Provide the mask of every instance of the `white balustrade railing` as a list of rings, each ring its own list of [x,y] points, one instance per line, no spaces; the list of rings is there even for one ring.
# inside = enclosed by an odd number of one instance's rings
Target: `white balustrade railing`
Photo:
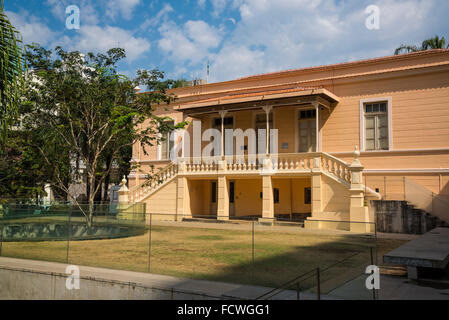
[[[160,172],[156,174],[149,180],[131,189],[129,193],[129,197],[130,201],[138,201],[155,190],[178,174],[189,176],[199,175],[232,174],[256,174],[267,170],[271,173],[300,173],[323,172],[341,181],[351,184],[351,173],[349,164],[341,160],[326,153],[317,152],[315,153],[274,154],[266,155],[251,155],[216,157],[190,158],[181,158],[166,167]]]
[[[326,153],[321,153],[321,170],[330,174],[348,183],[351,183],[351,175],[350,168],[349,164],[333,156]]]
[[[176,176],[178,172],[178,165],[175,163],[171,163],[160,171],[152,175],[151,179],[147,180],[143,183],[130,189],[128,196],[130,202],[136,202],[140,199],[147,195]]]

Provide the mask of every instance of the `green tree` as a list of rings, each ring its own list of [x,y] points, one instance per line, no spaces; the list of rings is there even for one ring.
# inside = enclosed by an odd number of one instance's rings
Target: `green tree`
[[[24,78],[23,49],[19,33],[11,24],[3,9],[3,0],[0,0],[0,144],[5,145],[8,129],[17,118],[18,102],[20,98],[20,94]]]
[[[440,37],[436,35],[434,37],[424,40],[421,46],[411,45],[402,45],[395,50],[395,55],[398,55],[404,53],[409,53],[413,52],[424,51],[434,49],[442,49],[449,48],[449,44],[446,44],[446,41],[444,37]]]
[[[40,142],[33,145],[52,172],[52,186],[70,196],[67,184],[67,176],[81,175],[73,163],[80,162],[85,166],[83,174],[87,187],[86,192],[89,205],[87,210],[75,199],[69,199],[79,206],[86,218],[88,225],[92,224],[94,202],[101,190],[102,185],[110,174],[116,163],[123,161],[134,143],[140,143],[144,150],[160,141],[158,134],[183,127],[185,123],[167,126],[164,118],[157,117],[153,113],[154,107],[161,104],[169,104],[175,97],[165,92],[174,84],[172,80],[164,80],[164,73],[159,70],[139,70],[136,79],[131,80],[117,72],[117,63],[125,57],[124,49],[117,48],[111,49],[104,53],[83,55],[79,51],[67,52],[58,46],[54,52],[33,44],[29,48],[26,54],[28,64],[32,70],[33,77],[27,90],[27,98],[32,106],[24,118],[25,126],[31,131],[35,130]],[[138,85],[144,85],[151,91],[136,95],[134,88]],[[55,149],[61,146],[59,153],[64,155],[61,162],[54,163]],[[67,171],[64,159],[68,159],[71,164]]]

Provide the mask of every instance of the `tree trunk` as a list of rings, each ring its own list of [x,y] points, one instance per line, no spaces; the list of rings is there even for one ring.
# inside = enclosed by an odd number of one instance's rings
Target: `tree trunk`
[[[92,227],[94,211],[95,193],[95,187],[96,183],[95,174],[95,170],[92,171],[94,172],[89,172],[88,175],[89,189],[88,206],[89,208],[88,213],[87,224],[89,228]]]
[[[110,182],[110,174],[108,174],[105,178],[104,182],[103,199],[104,202],[108,202],[110,200],[109,198],[108,189]]]

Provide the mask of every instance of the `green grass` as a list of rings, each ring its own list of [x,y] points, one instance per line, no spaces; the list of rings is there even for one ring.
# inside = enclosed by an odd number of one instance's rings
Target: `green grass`
[[[154,273],[182,277],[276,287],[293,278],[312,269],[319,267],[323,269],[356,253],[362,252],[342,264],[321,273],[322,283],[328,283],[329,290],[335,286],[336,279],[351,277],[361,273],[370,262],[369,248],[375,246],[374,239],[342,235],[331,235],[304,233],[283,233],[257,230],[255,236],[254,264],[252,260],[252,243],[251,230],[228,230],[165,226],[154,226],[151,235],[151,259],[149,259],[149,234],[128,238],[104,240],[70,241],[22,242],[4,242],[2,248],[2,256],[61,262],[67,263],[67,252],[69,258],[68,263],[73,264],[146,272],[150,261],[150,271]],[[401,245],[404,241],[380,239],[378,243],[378,256]],[[314,279],[310,279],[303,283],[303,288],[314,287]]]

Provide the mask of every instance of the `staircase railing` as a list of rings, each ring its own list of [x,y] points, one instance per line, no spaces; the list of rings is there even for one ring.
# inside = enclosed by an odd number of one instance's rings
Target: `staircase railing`
[[[176,176],[178,172],[178,165],[175,163],[171,163],[165,167],[160,171],[152,175],[150,179],[130,189],[129,194],[129,202],[137,202],[148,195],[148,193],[156,190]]]
[[[321,155],[321,167],[322,171],[331,175],[332,175],[345,184],[350,185],[351,183],[351,173],[349,169],[350,165],[344,161],[333,156],[329,154],[323,152]]]

